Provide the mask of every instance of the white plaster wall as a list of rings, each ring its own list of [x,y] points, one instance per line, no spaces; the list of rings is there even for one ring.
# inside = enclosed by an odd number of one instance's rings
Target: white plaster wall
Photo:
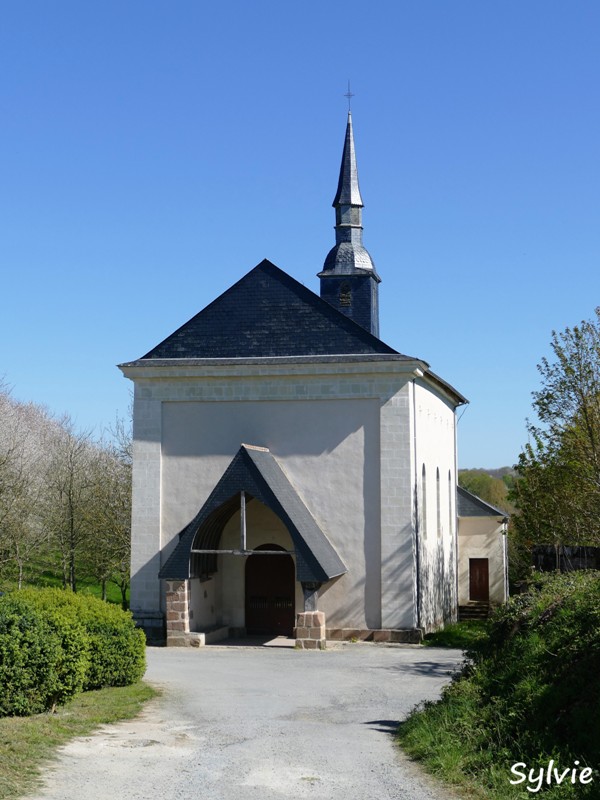
[[[350,572],[323,592],[320,606],[328,616],[328,624],[352,627],[380,627],[379,474],[379,402],[373,399],[355,400],[332,400],[298,401],[259,401],[218,403],[164,402],[162,417],[162,537],[164,542],[172,542],[203,504],[242,443],[267,446],[274,455],[321,528],[330,539]],[[243,606],[243,581],[240,600],[229,624],[236,625]]]
[[[413,479],[418,487],[417,497],[418,505],[421,608],[421,625],[427,631],[433,630],[456,618],[457,596],[456,505],[455,414],[453,407],[442,395],[433,391],[421,381],[415,380],[413,390],[413,410],[416,439],[414,474]],[[426,475],[426,493],[423,493],[422,470],[424,464]],[[437,480],[439,471],[439,505]]]
[[[413,509],[412,439],[410,383],[405,376],[399,376],[390,395],[382,405],[380,419],[381,469],[381,623],[379,627],[390,629],[414,628],[417,624],[414,587],[415,573]]]
[[[499,517],[463,517],[459,518],[459,604],[466,604],[469,599],[469,558],[487,558],[489,562],[489,576],[490,604],[500,604],[506,601],[505,572],[505,545],[503,532],[503,524]]]
[[[147,396],[141,396],[137,386],[134,393],[134,410],[132,492],[132,539],[130,605],[134,615],[139,616],[139,612],[150,613],[161,613],[161,593],[157,575],[160,568],[161,531],[160,520],[161,496],[161,437],[162,414],[160,401]]]
[[[195,578],[190,580],[190,631],[205,631],[213,627],[222,625],[222,614],[220,598],[221,594],[221,577],[218,572],[208,580],[202,580]]]
[[[423,458],[446,475],[441,494],[447,493],[447,472],[450,468],[454,485],[454,413],[434,386],[411,382],[415,364],[397,361],[360,363],[244,364],[239,365],[123,368],[136,382],[136,451],[142,458],[135,467],[132,596],[157,604],[158,549],[162,548],[161,565],[169,557],[178,533],[200,509],[242,443],[268,446],[307,506],[348,567],[348,573],[322,588],[319,606],[328,614],[328,627],[409,628],[417,624],[415,600],[415,485]],[[444,520],[443,555],[452,572],[452,526]],[[435,562],[430,545],[423,560],[429,565]],[[214,594],[217,610],[220,577],[214,581]],[[196,617],[208,625],[211,615]],[[220,611],[210,612],[218,624]],[[436,585],[432,575],[427,586]]]

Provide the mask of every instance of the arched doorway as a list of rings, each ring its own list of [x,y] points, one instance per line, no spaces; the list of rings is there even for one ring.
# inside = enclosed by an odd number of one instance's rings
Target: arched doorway
[[[263,555],[250,555],[247,559],[245,567],[245,626],[248,634],[292,635],[295,619],[295,567],[291,555],[265,554]],[[276,550],[284,552],[284,548],[274,544],[263,544],[255,550]]]

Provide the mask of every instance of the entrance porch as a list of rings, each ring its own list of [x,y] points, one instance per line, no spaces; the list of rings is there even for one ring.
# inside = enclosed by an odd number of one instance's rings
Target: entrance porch
[[[297,635],[297,646],[309,649],[325,646],[325,615],[317,609],[318,591],[321,585],[346,571],[343,564],[268,450],[243,445],[207,501],[196,516],[180,534],[179,542],[161,571],[165,584],[167,645],[199,645],[211,638],[250,634]]]

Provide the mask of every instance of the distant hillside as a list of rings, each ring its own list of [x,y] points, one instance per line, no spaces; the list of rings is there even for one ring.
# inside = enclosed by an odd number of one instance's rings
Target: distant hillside
[[[499,468],[471,468],[459,469],[459,475],[465,472],[486,474],[494,478],[503,479],[505,475],[515,476],[516,474],[514,467],[504,466]]]
[[[516,473],[514,469],[506,466],[500,468],[488,469],[480,468],[458,470],[458,481],[459,485],[492,505],[510,514],[514,509],[508,498],[508,494],[514,483]]]

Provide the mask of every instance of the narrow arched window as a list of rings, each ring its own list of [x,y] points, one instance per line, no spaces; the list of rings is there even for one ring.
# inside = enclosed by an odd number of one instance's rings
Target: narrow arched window
[[[440,475],[439,468],[436,468],[436,505],[437,527],[437,535],[440,539],[442,535],[441,508],[441,496],[440,479]]]
[[[426,473],[426,468],[424,463],[422,466],[422,479],[421,490],[422,506],[421,510],[422,528],[423,538],[426,539],[427,537],[427,496]]]
[[[351,307],[351,289],[350,285],[348,281],[342,281],[340,288],[340,294],[339,301],[340,307]]]
[[[453,508],[452,476],[450,469],[448,472],[448,503],[449,525],[449,533],[451,536],[454,529]]]

